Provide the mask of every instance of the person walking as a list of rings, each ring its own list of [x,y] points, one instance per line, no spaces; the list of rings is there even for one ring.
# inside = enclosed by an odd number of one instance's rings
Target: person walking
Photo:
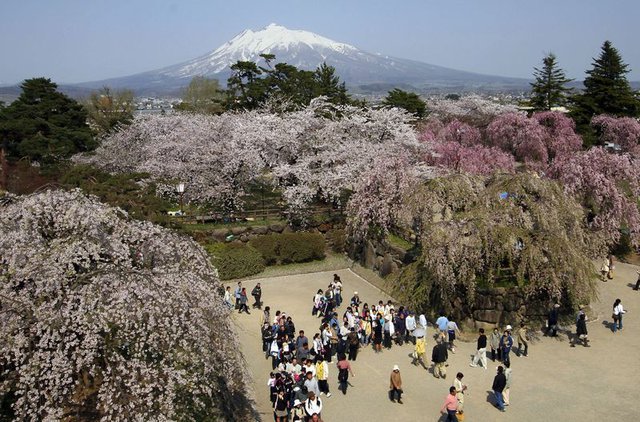
[[[548,329],[547,334],[553,337],[557,337],[558,323],[559,311],[560,305],[557,303],[553,305],[553,306],[549,313],[548,318]]]
[[[609,254],[608,259],[608,266],[607,279],[611,280],[612,279],[613,279],[615,267],[614,258],[615,257],[611,254]]]
[[[512,370],[510,367],[510,362],[509,364],[505,364],[505,368],[504,372],[506,383],[505,382],[505,387],[503,391],[503,399],[505,406],[509,406],[510,404],[510,390],[512,378]]]
[[[443,336],[439,336],[436,342],[436,344],[433,348],[432,353],[433,370],[433,374],[435,378],[446,378],[446,363],[448,358],[448,354],[447,345],[445,341]]]
[[[458,422],[457,414],[458,410],[458,403],[456,387],[450,386],[449,392],[441,409],[441,414],[447,414],[446,422]]]
[[[257,283],[255,287],[252,289],[251,294],[252,295],[254,299],[254,303],[251,308],[256,308],[261,309],[262,305],[261,298],[262,293],[261,288],[261,284]]]
[[[349,375],[355,377],[349,361],[347,359],[345,354],[338,355],[338,360],[337,365],[339,373],[338,374],[339,388],[343,393],[343,395],[346,395],[347,390],[349,383],[348,381]]]
[[[232,303],[231,296],[232,298],[231,293],[230,286],[227,286],[225,290],[224,297],[224,303],[230,308],[228,309],[232,309],[234,308],[234,304]]]
[[[460,334],[460,331],[458,327],[456,322],[449,320],[447,324],[447,331],[449,343],[449,348],[453,354],[454,352],[455,354],[455,345],[454,343],[456,338],[456,334]]]
[[[414,335],[414,331],[417,327],[416,322],[415,315],[413,312],[409,312],[408,316],[405,318],[406,336],[406,342],[411,341],[415,346],[416,339]],[[640,281],[640,277],[639,275],[639,279]]]
[[[247,297],[246,288],[242,287],[239,300],[240,305],[239,312],[241,314],[243,310],[248,314],[250,314],[247,304],[248,299]]]
[[[464,376],[462,372],[458,372],[452,386],[456,389],[456,397],[458,401],[457,413],[460,414],[464,413],[464,394],[467,389],[467,385],[463,384],[462,380]]]
[[[444,315],[444,311],[440,311],[440,316],[436,319],[436,324],[438,328],[442,334],[447,335],[448,325],[449,321],[447,317]]]
[[[613,323],[613,330],[614,334],[617,330],[623,330],[622,318],[623,320],[623,314],[626,313],[621,302],[621,299],[617,298],[613,305],[613,311],[612,315]]]
[[[398,365],[394,365],[393,369],[390,376],[390,388],[389,395],[392,402],[396,402],[396,396],[398,404],[403,404],[401,397],[403,393],[402,386],[402,380],[399,369]]]
[[[502,412],[506,411],[503,399],[503,392],[506,385],[506,377],[504,373],[504,368],[501,366],[497,366],[497,373],[493,381],[492,388],[496,402],[496,407]]]
[[[483,328],[479,328],[479,334],[477,342],[477,349],[476,354],[470,364],[471,367],[477,367],[479,361],[485,370],[487,369],[487,359],[486,355],[487,347],[487,336],[483,333],[485,332]]]
[[[638,291],[640,288],[640,270],[636,270],[636,271],[638,275],[636,283],[634,287],[634,290]]]
[[[576,323],[576,338],[582,341],[584,347],[590,347],[588,344],[588,333],[586,323],[586,316],[583,312],[583,314],[579,315],[578,321]],[[572,345],[575,346],[575,344]]]
[[[490,337],[491,354],[491,358],[494,363],[496,360],[496,357],[499,361],[501,357],[500,350],[500,344],[501,336],[497,327],[495,327]]]
[[[610,271],[609,264],[609,259],[607,258],[605,258],[600,269],[601,275],[601,280],[604,282],[608,281],[607,280],[607,275],[608,275]]]
[[[520,327],[517,333],[517,346],[516,355],[521,356],[528,357],[528,338],[527,340],[528,331],[525,322],[521,322]]]
[[[241,296],[242,286],[241,282],[238,282],[237,285],[236,289],[234,291],[235,305],[235,309],[240,309],[240,300]]]

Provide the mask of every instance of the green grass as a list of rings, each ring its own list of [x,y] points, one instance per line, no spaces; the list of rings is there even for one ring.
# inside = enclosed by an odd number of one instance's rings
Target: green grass
[[[414,245],[412,243],[390,232],[387,238],[387,239],[390,244],[397,247],[407,250],[411,249]]]

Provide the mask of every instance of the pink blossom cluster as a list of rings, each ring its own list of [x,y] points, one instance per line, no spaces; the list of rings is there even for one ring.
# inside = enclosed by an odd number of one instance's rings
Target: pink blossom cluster
[[[600,133],[600,140],[604,143],[611,143],[619,145],[622,152],[627,152],[640,157],[640,122],[636,119],[628,117],[615,117],[607,115],[597,115],[591,121],[591,125]]]
[[[241,416],[252,409],[236,408],[230,397],[245,394],[243,364],[223,300],[217,292],[221,284],[204,251],[192,240],[146,222],[130,220],[122,210],[108,207],[75,191],[47,191],[31,196],[12,198],[0,206],[0,352],[3,371],[0,375],[0,397],[11,392],[16,395],[12,408],[18,420],[67,420],[87,415],[103,421],[142,421],[197,420],[203,416],[216,419],[226,412]]]
[[[638,171],[639,160],[627,154],[611,154],[601,147],[596,147],[584,152],[562,156],[556,159],[550,168],[548,176],[559,181],[567,193],[574,194],[587,209],[589,213],[588,222],[593,229],[602,233],[608,243],[615,243],[620,237],[620,229],[625,228],[630,232],[632,242],[635,246],[640,246],[640,214],[637,201],[640,196],[640,175]]]

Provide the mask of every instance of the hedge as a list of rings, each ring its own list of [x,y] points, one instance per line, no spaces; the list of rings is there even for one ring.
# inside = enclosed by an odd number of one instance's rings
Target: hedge
[[[325,241],[323,236],[318,233],[296,232],[292,233],[272,234],[258,237],[249,241],[250,246],[256,249],[262,256],[266,265],[272,265],[293,263],[306,262],[314,260],[324,259],[325,255]]]
[[[211,257],[212,264],[218,269],[220,280],[226,280],[244,277],[260,273],[264,270],[265,264],[261,254],[251,246],[240,243],[212,243],[204,246]]]

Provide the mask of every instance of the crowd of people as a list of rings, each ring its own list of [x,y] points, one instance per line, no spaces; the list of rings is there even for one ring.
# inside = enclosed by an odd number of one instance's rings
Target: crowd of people
[[[430,369],[435,378],[447,379],[449,353],[456,353],[455,342],[460,333],[459,326],[442,312],[433,324],[436,333],[429,363],[427,357],[428,322],[424,314],[419,315],[403,306],[397,306],[390,300],[370,304],[362,301],[356,290],[347,301],[344,297],[344,286],[339,276],[335,275],[326,289],[319,289],[312,298],[311,314],[318,319],[318,327],[313,334],[296,329],[293,317],[278,309],[273,315],[268,305],[262,311],[261,290],[259,282],[250,293],[254,298],[253,308],[261,309],[261,335],[265,359],[271,359],[272,370],[267,383],[275,421],[322,421],[323,398],[332,397],[329,379],[335,371],[339,391],[346,395],[350,384],[349,377],[356,377],[352,365],[363,347],[370,347],[376,353],[399,346],[408,345],[413,348],[412,363]],[[509,395],[512,377],[511,355],[529,357],[529,327],[522,321],[517,329],[508,324],[502,330],[496,327],[487,335],[482,327],[478,331],[475,354],[469,363],[470,367],[488,369],[488,359],[498,363],[492,386],[495,407],[504,412],[509,404]],[[464,373],[457,372],[441,410],[449,422],[464,419],[464,398],[467,386],[463,381]],[[228,286],[225,295],[225,303],[239,311],[249,313],[246,289],[239,282],[233,294]],[[588,348],[587,315],[582,304],[576,316],[576,333],[571,342],[572,346],[581,343]],[[390,374],[389,401],[401,404],[403,391],[399,366],[395,364]],[[558,336],[560,304],[555,304],[549,311],[545,335]],[[621,330],[624,311],[621,300],[617,298],[612,309],[612,332]]]

